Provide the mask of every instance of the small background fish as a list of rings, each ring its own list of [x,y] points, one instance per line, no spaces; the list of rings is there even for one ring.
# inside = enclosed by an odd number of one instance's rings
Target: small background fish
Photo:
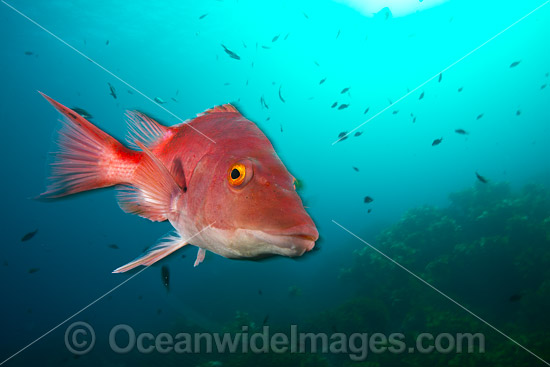
[[[453,66],[456,61],[544,3],[540,0],[506,1],[318,1],[34,1],[5,1],[114,74],[108,73],[2,3],[0,27],[1,37],[2,205],[0,269],[2,344],[1,362],[112,288],[126,283],[1,366],[243,366],[361,367],[388,366],[545,366],[543,362],[487,326],[334,224],[333,220],[433,285],[545,360],[550,361],[549,219],[550,215],[550,107],[550,3],[543,6]],[[304,255],[301,262],[288,258],[229,260],[208,252],[203,263],[193,268],[198,248],[184,248],[140,273],[112,274],[112,270],[128,262],[173,230],[168,222],[154,222],[121,211],[116,201],[117,189],[100,189],[50,203],[35,199],[43,190],[56,134],[66,119],[48,105],[36,91],[43,91],[68,107],[83,107],[97,126],[127,145],[126,110],[146,111],[167,126],[175,126],[214,106],[231,103],[267,137],[291,175],[306,183],[299,194],[319,231],[321,250]],[[112,326],[126,323],[139,333],[220,332],[261,332],[265,316],[272,334],[297,323],[299,331],[332,333],[405,333],[408,348],[418,333],[484,333],[486,352],[463,353],[368,353],[365,361],[351,361],[348,354],[298,353],[177,354],[160,352],[115,354],[107,343]],[[63,344],[64,333],[73,321],[85,321],[95,329],[96,343],[90,352],[75,359]],[[170,293],[163,286],[161,266],[170,270]],[[348,138],[333,145],[341,132],[352,132]],[[23,243],[22,237],[38,228],[36,235]],[[442,144],[432,147],[433,140],[442,137]],[[233,126],[219,125],[220,134]],[[151,101],[160,96],[165,105]],[[375,200],[365,204],[365,195]]]

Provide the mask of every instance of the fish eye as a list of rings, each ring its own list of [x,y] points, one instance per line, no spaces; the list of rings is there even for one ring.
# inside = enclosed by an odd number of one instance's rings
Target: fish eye
[[[246,175],[246,168],[244,164],[240,163],[234,163],[230,168],[228,172],[228,179],[229,183],[233,186],[238,186],[244,182]]]

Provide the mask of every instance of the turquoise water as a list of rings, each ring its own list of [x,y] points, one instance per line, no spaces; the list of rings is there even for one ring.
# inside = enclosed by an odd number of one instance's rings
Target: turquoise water
[[[232,103],[267,135],[287,168],[302,184],[299,192],[320,233],[319,250],[298,260],[278,258],[263,262],[231,261],[209,253],[204,263],[193,269],[195,249],[186,249],[140,274],[10,360],[5,366],[40,362],[47,365],[149,363],[201,365],[214,361],[227,365],[416,365],[428,363],[486,365],[544,365],[541,361],[424,285],[336,225],[335,221],[418,274],[541,357],[548,360],[550,238],[549,172],[550,6],[540,1],[502,2],[447,1],[430,7],[430,0],[415,3],[390,4],[390,16],[376,4],[364,11],[344,2],[313,1],[293,2],[220,1],[189,2],[15,1],[0,4],[2,54],[3,194],[1,263],[2,327],[1,362],[131,276],[110,274],[170,230],[168,223],[153,223],[120,211],[111,188],[49,203],[29,199],[44,191],[49,151],[53,150],[59,115],[36,91],[40,90],[69,107],[78,106],[93,114],[92,122],[121,140],[126,135],[125,110],[143,109],[171,125],[190,118],[217,104]],[[363,363],[330,354],[280,356],[270,353],[260,361],[233,355],[118,354],[109,349],[108,333],[114,325],[125,323],[141,331],[227,330],[251,322],[284,329],[292,323],[311,330],[358,332],[485,332],[487,354],[463,355],[370,355]],[[75,358],[62,343],[67,325],[81,319],[94,327],[98,342],[91,353]],[[430,301],[394,306],[399,294]],[[169,293],[161,282],[161,265],[169,266],[171,282]],[[457,273],[443,275],[427,271],[442,263]],[[417,321],[428,314],[440,316],[450,324]],[[481,251],[495,237],[507,244]],[[445,216],[451,218],[453,231],[439,222]],[[36,236],[21,243],[21,237],[37,228]],[[238,60],[225,53],[222,44],[239,56]],[[352,132],[347,139],[335,143],[342,132]],[[108,82],[116,88],[117,100],[110,95]],[[490,181],[484,184],[476,178],[476,172]],[[151,100],[157,97],[167,102],[161,106]],[[373,321],[380,318],[392,320],[380,325]],[[493,214],[491,225],[482,221]],[[424,218],[411,221],[411,214]],[[365,204],[365,195],[375,200]]]

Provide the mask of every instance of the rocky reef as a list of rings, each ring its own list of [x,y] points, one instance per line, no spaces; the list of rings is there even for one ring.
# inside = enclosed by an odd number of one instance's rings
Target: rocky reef
[[[445,208],[425,206],[409,210],[400,221],[380,233],[376,241],[376,248],[543,358],[550,359],[550,313],[550,194],[550,189],[537,185],[528,185],[514,193],[506,183],[478,183],[477,186],[449,195],[450,205]],[[316,322],[351,319],[362,320],[357,325],[375,325],[378,329],[369,328],[378,332],[400,331],[411,336],[424,332],[434,333],[479,332],[486,334],[486,352],[481,354],[433,354],[375,355],[369,357],[369,361],[406,366],[437,364],[480,366],[492,365],[513,366],[536,365],[540,361],[410,274],[367,246],[355,251],[352,266],[341,270],[342,280],[354,282],[358,297],[348,303],[366,302],[363,308],[348,307],[344,315],[340,309],[329,311]],[[364,301],[365,294],[376,301]]]

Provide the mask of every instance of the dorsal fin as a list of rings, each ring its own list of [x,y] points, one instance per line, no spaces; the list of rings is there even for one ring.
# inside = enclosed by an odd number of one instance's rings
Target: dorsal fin
[[[232,105],[228,103],[223,105],[213,107],[213,108],[208,109],[201,114],[202,115],[215,113],[234,112],[239,113],[239,111]]]
[[[126,139],[127,141],[133,148],[137,148],[134,142],[138,141],[150,149],[166,138],[170,131],[170,128],[162,125],[144,113],[139,111],[127,111],[126,115],[128,119],[127,121],[129,129],[128,135]]]

